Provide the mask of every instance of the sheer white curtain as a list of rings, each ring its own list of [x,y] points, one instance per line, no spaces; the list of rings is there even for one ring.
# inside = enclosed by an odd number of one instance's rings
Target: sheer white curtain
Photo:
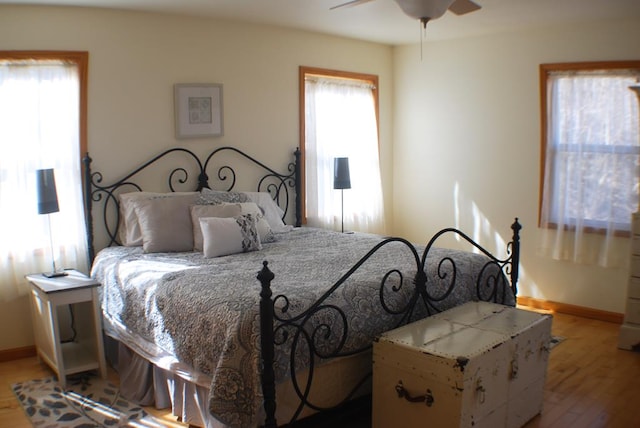
[[[638,209],[638,167],[640,150],[637,96],[628,88],[636,83],[636,73],[615,70],[610,72],[565,72],[549,75],[547,87],[547,146],[541,218],[543,253],[555,259],[612,267],[625,266],[628,256],[625,252],[612,251],[613,236],[630,231],[630,214]]]
[[[353,80],[315,77],[306,79],[305,84],[306,138],[305,151],[306,203],[307,225],[340,230],[342,221],[341,200],[341,192],[344,192],[344,229],[383,234],[385,229],[383,201],[379,161],[377,123],[374,98],[370,84]],[[351,188],[342,191],[333,189],[334,157],[348,157],[351,183]]]
[[[51,271],[53,255],[59,268],[74,268],[86,272],[88,267],[82,194],[79,140],[79,80],[76,66],[48,61],[28,61],[19,63],[0,62],[0,292],[3,300],[10,300],[27,291],[24,275],[29,273]],[[38,215],[37,210],[36,169],[54,168],[60,212],[49,214],[54,249],[51,255],[48,215]]]

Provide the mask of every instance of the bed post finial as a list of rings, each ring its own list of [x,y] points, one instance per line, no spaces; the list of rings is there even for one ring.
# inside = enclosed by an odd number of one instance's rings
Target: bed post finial
[[[301,161],[302,153],[299,147],[294,151],[295,159],[295,194],[296,198],[295,205],[295,227],[302,227],[302,188],[301,190],[302,182],[302,174],[301,170],[302,166]]]
[[[273,366],[274,364],[274,333],[273,329],[274,321],[274,307],[272,297],[271,282],[275,276],[268,268],[268,263],[265,259],[263,266],[256,278],[260,281],[262,287],[260,305],[261,352],[262,358],[262,379],[263,405],[266,413],[264,428],[278,427],[275,417],[276,402],[275,399],[275,378]]]
[[[514,295],[517,299],[517,285],[519,273],[520,244],[520,237],[519,233],[523,226],[519,222],[517,216],[514,222],[511,226],[513,233],[511,245],[512,254],[511,265],[511,287]]]
[[[82,160],[84,167],[84,203],[86,235],[87,242],[88,262],[90,268],[93,262],[95,254],[94,245],[92,207],[92,181],[91,164],[92,160],[87,151]]]

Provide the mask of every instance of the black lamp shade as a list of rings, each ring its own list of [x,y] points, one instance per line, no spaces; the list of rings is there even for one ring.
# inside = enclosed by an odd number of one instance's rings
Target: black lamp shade
[[[58,212],[59,208],[56,188],[54,170],[52,169],[41,169],[36,171],[37,177],[38,213],[41,214],[46,214]]]
[[[349,189],[351,188],[349,168],[349,162],[347,157],[341,157],[337,158],[334,158],[334,189]]]

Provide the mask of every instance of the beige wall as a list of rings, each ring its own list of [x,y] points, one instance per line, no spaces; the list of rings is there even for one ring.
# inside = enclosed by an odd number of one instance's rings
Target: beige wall
[[[0,6],[0,50],[89,50],[89,91],[88,142],[95,169],[104,172],[106,180],[117,177],[153,154],[177,144],[201,153],[226,144],[240,147],[270,165],[285,168],[298,142],[298,66],[303,65],[374,74],[379,75],[380,97],[380,141],[385,195],[390,215],[392,160],[391,132],[392,74],[392,48],[388,46],[277,28],[217,21],[208,19],[90,9]],[[174,136],[173,87],[174,83],[222,83],[224,87],[224,136],[219,138],[177,141]],[[17,301],[0,301],[0,350],[27,346],[33,343],[27,300],[23,297]]]
[[[634,59],[640,59],[640,21],[629,21],[530,30],[466,39],[424,43],[422,61],[419,45],[397,48],[394,53],[394,91],[396,99],[394,113],[394,180],[395,233],[415,241],[422,241],[443,227],[456,226],[470,234],[492,250],[509,240],[511,233],[509,226],[515,216],[519,217],[523,226],[520,295],[622,313],[626,294],[627,268],[607,269],[551,260],[537,254],[538,231],[537,227],[540,135],[538,68],[539,63]],[[627,251],[628,239],[617,241],[617,251]]]
[[[509,239],[512,217],[519,216],[524,226],[521,295],[618,312],[624,312],[626,269],[604,269],[551,261],[536,255],[539,148],[538,63],[548,62],[629,59],[639,59],[640,22],[619,22],[511,33],[463,40],[424,43],[422,61],[419,45],[392,48],[382,45],[283,29],[195,18],[90,9],[0,6],[0,50],[89,50],[89,147],[96,169],[114,179],[152,153],[179,144],[200,153],[222,145],[236,145],[273,164],[286,165],[285,155],[298,145],[297,69],[300,64],[380,75],[380,126],[382,169],[387,212],[393,233],[421,242],[443,227],[458,226],[493,250]],[[212,82],[224,84],[224,138],[176,141],[173,126],[173,83]],[[0,300],[0,350],[33,344],[26,297],[15,301]],[[620,250],[625,251],[628,243],[621,239]]]

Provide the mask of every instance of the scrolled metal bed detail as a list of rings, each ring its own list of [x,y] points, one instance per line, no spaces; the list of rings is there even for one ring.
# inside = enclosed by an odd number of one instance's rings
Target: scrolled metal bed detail
[[[504,258],[496,257],[460,230],[453,228],[444,229],[435,234],[423,248],[399,237],[379,238],[359,250],[345,267],[357,260],[349,269],[341,268],[330,281],[321,278],[323,283],[304,308],[296,296],[277,292],[277,273],[273,273],[266,259],[256,277],[262,287],[259,291],[259,356],[262,360],[261,377],[256,385],[262,388],[265,427],[276,427],[277,392],[282,379],[283,366],[273,367],[282,359],[288,359],[286,371],[296,399],[289,423],[297,421],[307,409],[320,412],[341,406],[359,394],[371,375],[359,379],[345,396],[337,399],[338,404],[327,406],[314,401],[311,392],[317,369],[324,361],[369,352],[372,346],[371,341],[361,346],[346,346],[354,329],[342,308],[331,302],[337,293],[357,282],[353,279],[362,274],[363,265],[377,263],[375,258],[383,251],[404,251],[395,260],[406,263],[411,268],[391,266],[378,269],[380,276],[371,277],[371,287],[362,289],[383,312],[393,318],[393,324],[397,327],[446,309],[447,298],[454,290],[466,267],[453,257],[441,254],[436,244],[443,236],[454,236],[487,259],[480,269],[470,299],[503,303],[510,296],[512,305],[517,292],[521,226],[517,218],[511,226],[513,234]],[[281,173],[235,147],[219,147],[202,157],[187,148],[170,148],[154,156],[122,178],[105,185],[102,173],[91,171],[92,161],[88,153],[84,158],[84,192],[89,258],[93,263],[95,254],[93,207],[98,206],[96,216],[106,235],[106,246],[119,246],[120,204],[119,195],[131,191],[143,191],[139,181],[142,171],[169,160],[173,163],[170,167],[163,163],[161,170],[169,191],[211,189],[232,191],[238,183],[238,173],[254,167],[251,177],[258,176],[255,190],[269,193],[284,212],[283,220],[302,226],[301,165],[301,152],[296,148],[293,161],[287,162],[286,172]],[[309,359],[303,364],[298,364],[301,353]],[[328,311],[337,316],[326,321]],[[249,274],[248,283],[253,282],[254,274]],[[304,375],[299,374],[300,367],[304,367]],[[251,349],[257,351],[258,342]],[[335,334],[338,339],[328,339]],[[262,255],[255,262],[267,257]],[[298,229],[305,233],[310,229]]]
[[[327,303],[327,299],[374,254],[382,248],[392,243],[399,243],[410,250],[415,263],[416,272],[412,281],[413,288],[410,299],[403,307],[395,308],[385,300],[385,289],[396,293],[406,284],[402,271],[395,269],[388,271],[380,280],[379,303],[386,313],[399,316],[395,328],[412,322],[417,305],[422,304],[428,315],[442,311],[437,305],[451,293],[456,284],[457,268],[454,258],[444,257],[438,261],[437,275],[441,281],[449,278],[448,284],[439,295],[432,294],[429,286],[435,278],[429,278],[425,264],[436,241],[444,235],[452,234],[461,238],[488,258],[478,277],[476,285],[476,299],[498,303],[504,303],[508,292],[517,295],[518,267],[520,250],[520,231],[522,227],[517,217],[511,227],[513,232],[512,239],[507,246],[507,257],[500,260],[460,230],[448,227],[435,234],[420,255],[418,249],[406,239],[394,237],[385,239],[367,253],[311,306],[295,314],[290,314],[290,298],[281,294],[274,296],[270,285],[275,277],[266,260],[256,278],[261,282],[260,322],[263,368],[262,377],[265,417],[264,427],[277,427],[275,415],[276,405],[274,366],[275,348],[289,341],[291,349],[289,353],[289,372],[295,392],[300,402],[289,423],[295,422],[305,407],[321,412],[337,408],[350,400],[371,374],[360,380],[338,405],[330,407],[318,406],[308,398],[314,376],[315,360],[341,357],[364,352],[372,348],[372,344],[344,353],[343,348],[349,334],[349,328],[346,317],[339,307]],[[331,326],[321,322],[311,327],[311,320],[321,312],[327,310],[337,312],[342,323],[338,345],[328,352],[318,345],[319,341],[325,341],[333,332]],[[303,382],[299,382],[295,369],[298,352],[301,346],[305,346],[309,356],[308,374]],[[388,285],[392,276],[397,276],[396,285]],[[508,284],[505,274],[511,279]]]

